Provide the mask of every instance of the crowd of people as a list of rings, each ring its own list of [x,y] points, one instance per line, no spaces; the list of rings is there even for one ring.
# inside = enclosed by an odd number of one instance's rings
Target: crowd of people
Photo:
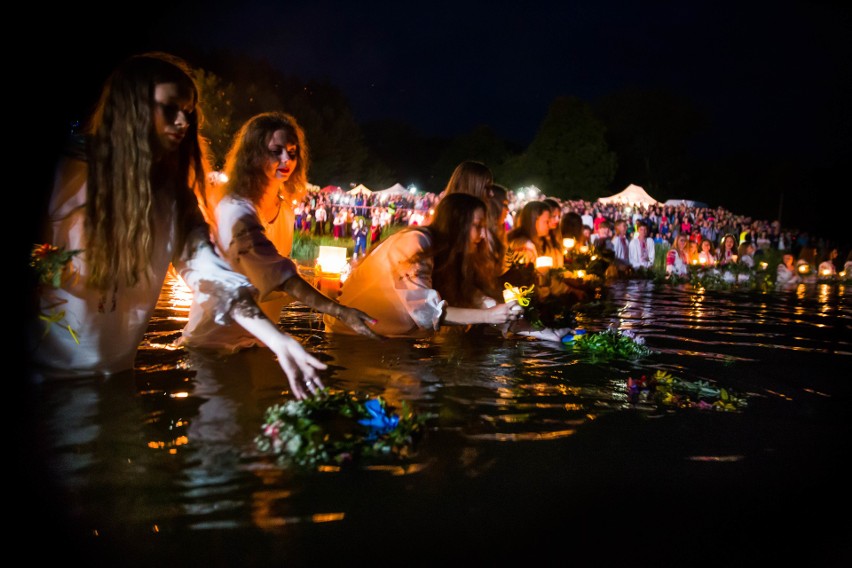
[[[559,300],[567,308],[584,299],[587,290],[552,270],[565,264],[565,241],[610,254],[616,277],[652,269],[658,243],[669,243],[666,264],[674,272],[696,262],[747,262],[762,250],[773,248],[785,253],[784,267],[807,254],[835,266],[840,251],[803,233],[782,229],[778,222],[755,221],[723,210],[656,205],[645,207],[560,200],[539,195],[523,199],[495,182],[491,169],[477,161],[460,162],[439,194],[401,195],[388,202],[360,195],[351,202],[338,195],[308,191],[309,156],[305,133],[295,117],[280,111],[253,115],[237,132],[226,159],[224,182],[211,184],[207,148],[198,128],[203,110],[191,68],[181,59],[159,52],[130,57],[109,76],[85,133],[61,159],[45,222],[43,241],[64,250],[83,251],[69,261],[57,286],[40,286],[37,311],[30,331],[35,378],[88,374],[129,372],[171,265],[193,292],[189,320],[177,343],[187,349],[229,354],[245,349],[268,349],[280,366],[295,398],[309,397],[324,387],[319,373],[327,367],[278,325],[282,307],[295,299],[322,313],[327,333],[359,334],[377,340],[387,337],[422,337],[441,332],[474,329],[560,342],[572,329],[530,324],[521,305],[526,289],[539,301]],[[303,279],[290,256],[296,232],[355,239],[355,262],[338,298],[328,297]],[[382,229],[395,225],[404,226],[382,240]],[[61,319],[66,330],[49,328]]]

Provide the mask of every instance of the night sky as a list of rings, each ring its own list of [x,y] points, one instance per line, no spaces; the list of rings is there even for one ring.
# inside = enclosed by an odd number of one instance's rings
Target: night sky
[[[264,59],[286,73],[309,79],[324,80],[342,89],[359,121],[389,118],[405,121],[427,135],[453,136],[485,123],[500,135],[524,145],[532,139],[553,98],[564,94],[590,100],[629,88],[664,90],[689,99],[710,118],[711,127],[696,144],[700,151],[711,153],[738,152],[794,162],[803,168],[837,172],[850,161],[850,83],[849,10],[834,2],[792,2],[755,3],[694,0],[689,2],[602,0],[591,2],[498,3],[438,2],[279,2],[248,0],[225,6],[215,3],[185,2],[139,7],[137,16],[105,15],[100,22],[69,7],[38,16],[45,33],[34,40],[58,46],[47,61],[39,54],[36,78],[59,97],[45,118],[57,123],[84,113],[110,69],[128,54],[156,48],[186,56],[220,49]],[[831,190],[821,186],[806,188],[811,198]],[[687,198],[714,201],[702,195],[683,195]],[[737,203],[719,203],[737,212]]]

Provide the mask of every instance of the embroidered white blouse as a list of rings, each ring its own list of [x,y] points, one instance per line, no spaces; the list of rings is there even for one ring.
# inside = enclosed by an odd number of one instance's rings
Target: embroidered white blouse
[[[431,238],[428,232],[419,230],[402,230],[389,237],[370,252],[354,269],[343,285],[339,300],[341,304],[366,311],[379,321],[373,328],[376,333],[389,337],[427,337],[438,330],[447,304],[432,286],[433,262],[431,258],[413,259],[417,254],[431,247]],[[327,331],[350,334],[354,333],[350,328],[335,318],[325,315],[324,320]]]
[[[159,298],[170,263],[192,290],[196,301],[203,309],[207,317],[218,325],[230,323],[230,310],[235,301],[255,292],[245,277],[230,270],[222,259],[216,256],[210,244],[177,250],[176,205],[171,199],[155,201],[155,232],[151,262],[154,279],[131,288],[121,284],[106,294],[86,286],[89,269],[84,252],[74,256],[60,288],[45,287],[39,299],[41,313],[51,316],[65,315],[56,326],[37,319],[32,329],[31,344],[35,378],[115,373],[132,369],[136,354]],[[85,249],[84,216],[86,195],[87,163],[74,159],[66,159],[59,163],[49,207],[46,242],[70,250]],[[199,224],[192,242],[207,240],[207,224]],[[71,326],[79,343],[64,326]]]
[[[278,214],[272,223],[263,223],[255,206],[248,199],[225,195],[216,207],[215,241],[220,255],[224,258],[233,270],[247,277],[259,293],[257,301],[263,312],[275,323],[279,323],[282,308],[294,299],[278,288],[298,271],[294,262],[279,251],[289,254],[292,248],[295,215],[287,203],[282,203]],[[210,319],[210,312],[194,298],[190,308],[188,322],[178,343],[191,347],[220,350],[230,352],[257,345],[262,345],[260,341],[235,322],[225,325],[219,325]]]

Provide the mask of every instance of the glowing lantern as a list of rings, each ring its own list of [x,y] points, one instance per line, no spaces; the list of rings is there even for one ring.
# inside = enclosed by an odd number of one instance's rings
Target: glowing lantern
[[[553,267],[553,258],[549,256],[540,256],[536,258],[536,262],[535,264],[537,269],[543,268],[548,269]]]
[[[563,241],[563,247],[566,249],[570,249],[574,247],[575,245],[575,239],[571,238],[564,238]]]
[[[326,274],[340,274],[344,271],[344,267],[347,263],[346,255],[347,251],[346,247],[319,246],[319,255],[316,261],[317,271]]]

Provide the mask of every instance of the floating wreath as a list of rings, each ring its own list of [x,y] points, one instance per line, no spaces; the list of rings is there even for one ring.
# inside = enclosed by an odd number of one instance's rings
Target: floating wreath
[[[575,351],[580,352],[592,359],[597,360],[628,359],[637,359],[651,354],[652,350],[646,346],[644,338],[629,330],[620,331],[611,327],[603,331],[591,333],[587,333],[577,330],[574,335],[568,336],[562,341],[572,346]]]
[[[334,392],[324,388],[314,397],[303,400],[292,400],[268,407],[260,433],[254,440],[258,449],[276,455],[281,464],[309,468],[321,465],[347,465],[363,459],[391,458],[400,459],[412,455],[414,447],[422,436],[429,415],[416,415],[404,400],[398,413],[382,397],[364,398],[350,393]]]
[[[726,389],[715,387],[706,381],[700,381],[691,382],[673,376],[668,372],[657,370],[650,380],[644,375],[638,379],[628,378],[627,383],[628,398],[631,404],[636,404],[643,401],[653,401],[658,407],[681,408],[696,408],[704,410],[730,411],[739,411],[748,404],[745,398]]]
[[[74,257],[83,250],[70,250],[45,243],[34,245],[30,256],[30,266],[34,271],[38,279],[38,288],[42,289],[46,286],[56,289],[60,287],[68,265]],[[39,313],[39,318],[46,323],[45,335],[50,331],[51,325],[57,325],[67,330],[75,342],[79,344],[77,334],[65,320],[65,311],[54,309],[51,313],[44,310]],[[56,301],[51,307],[60,306],[64,301]],[[45,294],[46,299],[49,294]]]

